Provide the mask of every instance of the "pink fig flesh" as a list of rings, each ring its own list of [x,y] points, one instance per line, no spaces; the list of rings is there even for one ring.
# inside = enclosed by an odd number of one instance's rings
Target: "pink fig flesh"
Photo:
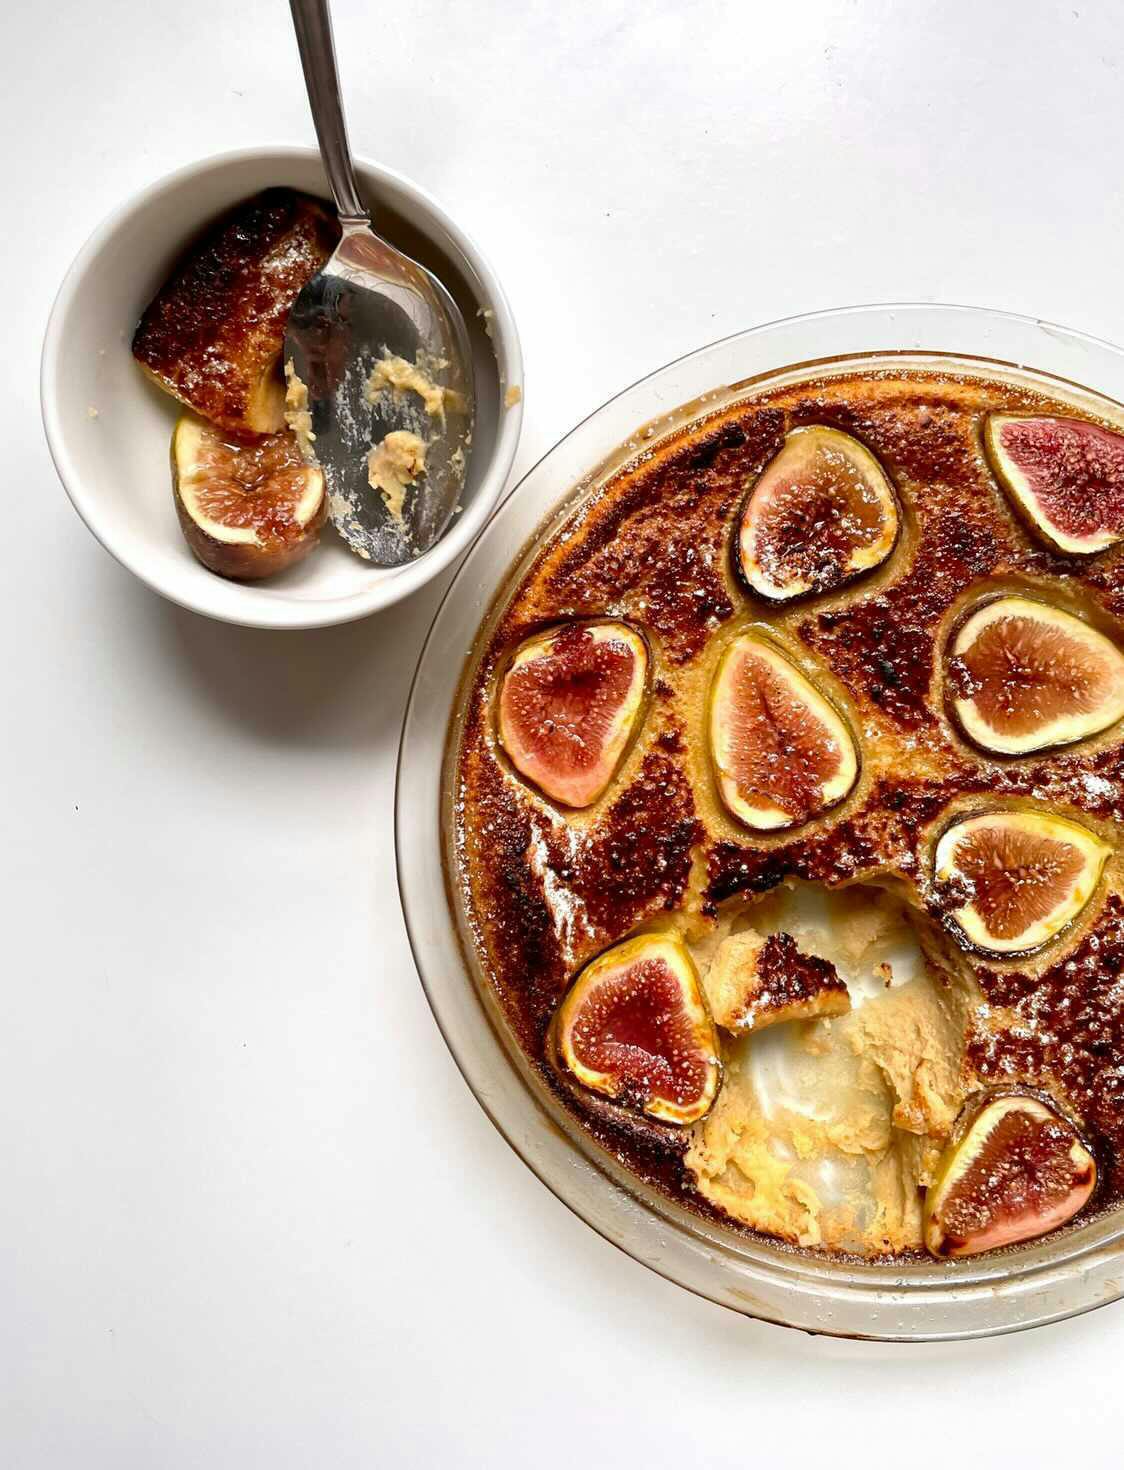
[[[567,1069],[583,1086],[661,1121],[683,1126],[698,1121],[712,1106],[720,1080],[717,1040],[692,959],[681,941],[674,935],[642,934],[603,953],[580,974],[560,1007],[556,1021],[560,1056]]]
[[[984,437],[988,456],[1006,492],[1025,521],[1052,547],[1067,554],[1087,555],[1102,551],[1124,538],[1124,435],[1077,419],[994,415],[988,419]]]
[[[550,799],[570,808],[583,808],[597,801],[611,782],[635,728],[642,707],[647,675],[647,650],[643,638],[625,623],[574,623],[530,639],[517,650],[500,684],[497,725],[499,740],[516,770]]]
[[[1095,1160],[1072,1126],[1035,1097],[1003,1095],[981,1108],[959,1140],[946,1150],[926,1195],[924,1235],[927,1248],[938,1257],[967,1256],[1037,1238],[1070,1220],[1092,1198],[1097,1176]]]

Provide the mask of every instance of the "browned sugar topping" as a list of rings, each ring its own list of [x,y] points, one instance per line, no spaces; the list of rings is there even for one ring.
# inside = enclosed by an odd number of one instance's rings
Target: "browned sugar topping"
[[[789,933],[780,932],[767,937],[757,957],[756,964],[759,987],[754,1003],[755,1009],[780,1009],[812,999],[826,992],[847,993],[847,988],[833,964],[821,958],[801,952]]]
[[[270,189],[236,206],[189,248],[142,317],[133,341],[133,355],[173,393],[202,415],[232,432],[250,432],[262,426],[246,422],[255,393],[265,377],[277,377],[285,325],[298,293],[334,250],[339,228],[318,202],[284,189]]]
[[[731,525],[744,495],[747,475],[760,469],[783,443],[783,415],[768,411],[706,430],[665,458],[656,458],[640,473],[625,476],[572,537],[562,536],[545,551],[533,576],[544,603],[570,615],[603,615],[606,609],[618,607],[657,636],[669,661],[682,664],[701,651],[710,632],[735,613],[729,570]]]

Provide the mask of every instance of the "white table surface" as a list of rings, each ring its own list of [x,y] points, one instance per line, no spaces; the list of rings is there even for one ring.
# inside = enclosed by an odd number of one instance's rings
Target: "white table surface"
[[[533,1178],[480,1113],[447,1055],[414,976],[391,861],[392,764],[409,677],[439,589],[368,622],[321,633],[262,634],[214,625],[159,601],[97,548],[55,482],[38,423],[37,356],[51,296],[72,254],[103,214],[138,186],[197,155],[255,142],[310,140],[310,128],[283,0],[59,0],[6,13],[0,112],[7,166],[0,254],[5,285],[3,643],[5,791],[0,869],[6,937],[0,1043],[0,1463],[10,1470],[267,1467],[771,1464],[1120,1465],[1124,1306],[1012,1339],[919,1349],[817,1340],[739,1318],[662,1281],[596,1237]],[[1115,4],[868,0],[740,4],[413,0],[401,7],[337,0],[337,25],[355,145],[427,185],[480,240],[506,283],[524,339],[527,413],[520,471],[578,419],[634,378],[705,341],[764,320],[845,303],[914,298],[1002,306],[1124,341],[1120,137],[1124,114],[1124,36]]]

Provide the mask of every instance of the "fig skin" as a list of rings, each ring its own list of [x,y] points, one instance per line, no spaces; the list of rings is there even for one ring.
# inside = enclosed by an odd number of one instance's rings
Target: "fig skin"
[[[185,449],[185,436],[192,435],[210,436],[217,444],[223,442],[217,432],[191,415],[183,415],[177,424],[172,438],[171,457],[174,502],[182,533],[193,554],[208,570],[229,580],[254,581],[275,575],[300,562],[316,547],[327,516],[327,503],[322,472],[317,467],[301,464],[302,472],[308,476],[310,488],[319,487],[319,497],[311,514],[295,534],[287,537],[272,537],[264,543],[241,539],[226,541],[215,535],[196,520],[186,502],[181,484],[182,460],[190,450]],[[260,449],[267,441],[263,440],[257,445],[240,446],[246,450]],[[294,442],[294,454],[300,455]],[[239,446],[231,446],[234,453]]]
[[[1035,1239],[1068,1222],[1089,1202],[1097,1187],[1097,1161],[1068,1122],[1035,1096],[1010,1094],[986,1100],[975,1112],[957,1140],[947,1146],[926,1192],[923,1213],[923,1237],[927,1249],[939,1259],[966,1257]],[[957,1196],[989,1145],[994,1148],[1004,1132],[1008,1135],[1007,1155],[987,1160],[985,1182],[1009,1195],[989,1212],[986,1198],[977,1202]],[[1052,1197],[1041,1198],[1044,1184],[1053,1187]]]
[[[1075,615],[1026,597],[1007,596],[991,600],[969,613],[959,626],[949,647],[948,703],[951,714],[965,736],[979,748],[995,755],[1018,756],[1069,745],[1102,733],[1124,717],[1124,655],[1113,641]],[[1002,623],[1007,623],[1005,656],[1009,678],[1003,690],[989,690],[971,665],[980,658],[981,644],[1003,638]],[[1066,670],[1062,657],[1069,658],[1072,709],[1031,727],[1037,695],[1061,687]],[[989,693],[1002,695],[1007,710],[1024,729],[999,729],[981,705],[981,696]],[[1087,675],[1102,687],[1096,704],[1080,688],[1080,670],[1072,667],[1085,659]],[[1032,645],[1036,637],[1045,645],[1038,653]]]
[[[1024,525],[1052,550],[1067,555],[1092,556],[1124,540],[1124,435],[1082,420],[1026,415],[994,414],[988,417],[983,434],[985,453],[993,471]],[[1058,460],[1058,479],[1044,492],[1036,488],[1004,438],[1007,433],[1018,431],[1020,424],[1053,438]],[[1068,507],[1070,526],[1063,525],[1058,517],[1066,514],[1067,506],[1049,506],[1051,495],[1063,501],[1068,497],[1075,502]]]
[[[518,774],[550,800],[575,811],[586,808],[600,800],[616,775],[640,725],[645,702],[650,659],[643,635],[626,623],[609,620],[577,622],[548,629],[519,645],[501,678],[496,703],[496,737]],[[513,689],[519,671],[541,659],[564,658],[586,634],[596,644],[619,642],[629,649],[633,662],[628,689],[614,711],[598,757],[590,766],[569,772],[551,771],[547,760],[533,749],[520,730]]]
[[[683,1127],[701,1120],[715,1103],[721,1081],[721,1068],[717,1038],[693,960],[677,934],[642,934],[610,948],[586,966],[574,982],[556,1013],[552,1029],[555,1054],[569,1074],[585,1088],[657,1121]],[[677,1099],[640,1078],[585,1064],[579,1055],[583,1010],[595,1003],[599,991],[618,980],[624,981],[630,969],[655,965],[674,982],[681,1023],[688,1031],[693,1070],[700,1074],[696,1092]],[[642,1065],[637,1054],[662,1059],[674,1074],[674,1067],[662,1053],[646,1049],[635,1039],[628,1041],[617,1039],[615,1044],[636,1065]]]
[[[901,518],[897,498],[887,474],[873,453],[849,434],[824,426],[807,426],[791,430],[778,454],[764,467],[745,502],[739,524],[735,557],[739,575],[751,592],[774,604],[836,590],[879,566],[892,554],[899,535]],[[806,492],[778,510],[777,495],[785,490],[787,475],[807,477]],[[846,490],[833,496],[817,482],[826,476],[849,481]],[[851,503],[845,513],[837,508],[848,495]],[[777,544],[769,545],[770,528]]]
[[[708,728],[711,758],[720,797],[725,808],[742,824],[757,831],[775,831],[807,823],[846,798],[858,780],[859,758],[856,744],[844,717],[779,647],[756,632],[745,633],[730,643],[719,660],[709,693]],[[738,753],[733,747],[741,728],[741,713],[736,709],[738,666],[744,659],[756,662],[769,693],[759,695],[764,704],[781,689],[795,708],[788,711],[793,732],[815,725],[819,731],[827,765],[835,752],[835,767],[821,775],[800,761],[798,752],[788,745],[777,753],[782,770],[802,773],[803,781],[786,793],[769,794],[762,780],[757,791],[744,791],[733,765]],[[776,717],[770,720],[770,729],[779,729]]]
[[[1069,819],[1036,811],[998,810],[959,818],[947,827],[937,843],[934,856],[934,877],[939,890],[961,894],[966,901],[948,909],[945,916],[956,939],[966,948],[982,954],[1015,957],[1036,952],[1064,931],[1087,907],[1099,883],[1111,848],[1088,828]],[[1043,844],[1039,856],[1043,862],[1053,847],[1053,861],[1064,866],[1058,877],[1063,886],[1052,907],[1031,916],[1021,929],[1006,935],[989,928],[986,915],[975,902],[974,881],[965,867],[964,845],[985,836],[999,847],[1025,842]]]

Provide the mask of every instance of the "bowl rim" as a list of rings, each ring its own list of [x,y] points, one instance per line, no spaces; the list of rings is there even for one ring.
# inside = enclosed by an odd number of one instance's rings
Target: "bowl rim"
[[[525,393],[509,408],[501,401],[494,448],[475,495],[434,546],[416,560],[372,581],[370,589],[340,598],[245,598],[245,612],[221,611],[197,601],[150,570],[143,556],[133,557],[116,545],[99,510],[100,497],[88,493],[83,475],[69,447],[65,417],[59,403],[58,382],[65,323],[78,298],[87,275],[109,239],[135,212],[196,178],[251,162],[275,162],[280,170],[291,161],[321,165],[318,149],[304,145],[283,143],[245,146],[215,153],[177,167],[130,194],[96,224],[65,272],[50,309],[40,359],[40,411],[48,449],[59,479],[78,516],[102,547],[145,585],[178,606],[227,624],[268,629],[308,629],[352,622],[399,602],[439,575],[467,550],[498,505],[516,455],[522,425]],[[399,172],[357,152],[354,156],[356,167],[391,185],[442,229],[476,272],[493,317],[491,332],[501,385],[525,386],[522,351],[518,331],[508,298],[489,259],[476,242],[429,192]]]
[[[426,665],[437,649],[449,612],[476,586],[490,615],[525,551],[506,554],[498,578],[483,562],[491,535],[500,536],[505,511],[522,491],[533,487],[547,463],[613,406],[646,393],[656,404],[647,421],[686,400],[658,396],[659,379],[742,341],[853,320],[888,326],[887,337],[903,334],[897,318],[961,327],[983,338],[992,330],[1057,346],[1058,354],[1086,348],[1114,361],[1119,388],[1098,393],[1101,402],[1124,398],[1124,350],[1109,341],[1023,314],[974,306],[925,302],[856,304],[781,318],[726,336],[683,354],[625,387],[572,427],[510,488],[443,594],[422,647],[404,715],[396,768],[395,815],[396,876],[408,939],[426,1000],[467,1087],[512,1151],[572,1213],[631,1258],[695,1294],[757,1319],[815,1334],[898,1342],[943,1341],[1006,1334],[1084,1314],[1124,1295],[1120,1267],[1124,1225],[1119,1213],[1020,1249],[1021,1275],[1006,1252],[947,1267],[927,1262],[911,1278],[908,1267],[848,1263],[845,1281],[831,1281],[832,1270],[816,1257],[778,1254],[770,1268],[742,1260],[738,1277],[724,1276],[732,1254],[719,1234],[695,1227],[694,1239],[632,1180],[585,1154],[564,1132],[537,1087],[528,1086],[477,990],[450,900],[441,892],[449,935],[433,936],[433,911],[424,912],[415,882],[420,872],[447,867],[440,808],[419,819],[419,800],[444,799],[445,748],[463,686],[462,668],[453,684]],[[747,381],[781,374],[792,366],[865,356],[953,357],[1021,371],[1087,392],[1081,379],[999,350],[876,346],[870,341],[845,353],[777,359]],[[538,528],[550,525],[559,508],[604,462],[585,464],[576,478],[558,475],[550,499],[536,495]],[[434,764],[432,730],[441,711],[418,709],[435,698],[448,711]],[[461,959],[454,976],[432,963],[439,954],[447,962],[455,949]],[[473,626],[463,665],[470,667],[478,636]],[[749,391],[744,378],[730,380],[732,398]],[[625,438],[646,423],[642,413],[630,422]],[[506,1078],[487,1070],[499,1058]],[[430,862],[424,859],[426,841],[434,844]]]

